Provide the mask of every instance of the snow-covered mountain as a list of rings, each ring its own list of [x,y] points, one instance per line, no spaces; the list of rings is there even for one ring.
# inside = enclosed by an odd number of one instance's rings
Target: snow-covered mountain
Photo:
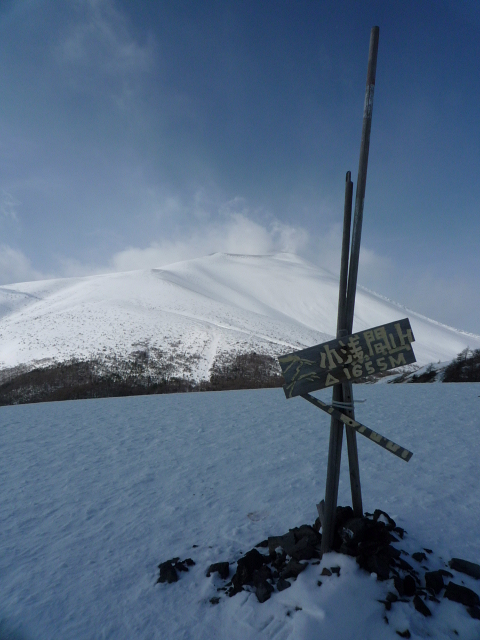
[[[175,375],[197,380],[207,380],[212,366],[219,357],[249,352],[276,355],[331,339],[335,334],[339,278],[289,253],[262,256],[218,254],[173,264],[162,268],[94,276],[22,283],[0,287],[0,368],[5,369],[24,365],[28,368],[53,362],[94,358],[127,358],[135,351],[161,355],[172,363]],[[416,341],[414,347],[418,364],[449,360],[466,347],[480,348],[480,337],[451,328],[424,317],[372,292],[358,287],[354,327],[356,331],[409,316]]]

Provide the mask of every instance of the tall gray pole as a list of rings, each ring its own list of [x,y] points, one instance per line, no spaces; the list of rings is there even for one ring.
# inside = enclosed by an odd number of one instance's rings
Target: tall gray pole
[[[325,504],[322,523],[322,553],[330,550],[333,540],[335,513],[337,501],[340,472],[343,434],[344,424],[332,416],[331,421],[325,497]],[[349,257],[353,186],[351,179],[351,172],[347,171],[346,177],[344,207],[344,218],[340,276],[337,322],[337,339],[345,334],[348,267]],[[343,384],[338,384],[333,387],[332,402],[344,402]]]
[[[344,252],[346,239],[347,209],[347,187],[345,197],[344,230],[342,253],[337,331],[337,338],[352,333],[362,226],[370,137],[379,35],[379,28],[374,26],[371,31],[361,144],[350,259],[348,261],[348,249],[345,257]],[[333,542],[335,518],[337,502],[343,432],[343,426],[332,418],[330,437],[324,512],[322,526],[322,553],[330,550]],[[355,515],[363,515],[356,435],[353,429],[347,427],[346,431],[353,507]],[[335,385],[333,392],[333,401],[353,402],[353,398],[351,384],[347,383],[343,385]],[[348,263],[348,286],[345,294],[344,268]],[[348,223],[348,246],[350,234],[350,217]],[[350,417],[354,417],[353,408],[349,412]],[[350,177],[347,172],[347,185]]]
[[[376,71],[379,36],[379,27],[373,27],[371,31],[369,53],[363,122],[355,204],[348,282],[347,298],[346,327],[348,334],[352,333],[357,279],[361,237],[369,151]]]

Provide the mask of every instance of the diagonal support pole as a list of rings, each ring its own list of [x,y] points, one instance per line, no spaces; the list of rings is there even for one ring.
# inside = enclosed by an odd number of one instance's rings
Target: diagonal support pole
[[[407,462],[411,459],[413,453],[407,449],[386,438],[369,428],[346,415],[345,410],[338,410],[333,406],[325,403],[308,393],[302,395],[302,397],[317,407],[339,420],[346,425],[398,457]]]

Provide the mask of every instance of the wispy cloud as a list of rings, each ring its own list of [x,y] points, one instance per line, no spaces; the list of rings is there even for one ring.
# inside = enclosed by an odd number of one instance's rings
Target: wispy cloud
[[[0,189],[0,213],[2,217],[15,221],[17,221],[17,208],[21,203],[8,191],[4,189]]]
[[[144,268],[152,268],[217,252],[255,254],[265,254],[283,251],[301,253],[308,243],[308,233],[303,229],[294,227],[275,221],[266,225],[259,224],[242,213],[228,213],[221,222],[211,222],[203,225],[181,240],[166,240],[153,242],[146,248],[130,247],[117,253],[112,257],[110,264],[115,271],[123,271]]]
[[[79,91],[97,90],[99,82],[102,78],[112,84],[112,95],[119,107],[127,107],[135,91],[140,76],[152,68],[153,56],[153,41],[151,37],[144,43],[138,42],[132,34],[127,18],[115,5],[112,0],[85,0],[76,3],[76,12],[77,18],[63,35],[55,49],[55,56],[57,63],[68,71],[67,77],[70,86]]]
[[[30,260],[19,250],[3,243],[0,247],[0,284],[6,284],[36,280],[52,277],[42,273],[32,267]]]

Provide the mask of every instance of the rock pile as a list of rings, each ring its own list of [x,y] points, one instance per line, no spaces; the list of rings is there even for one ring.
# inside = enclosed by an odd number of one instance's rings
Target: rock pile
[[[382,602],[388,612],[395,602],[413,602],[415,609],[425,617],[431,616],[430,602],[438,603],[443,590],[443,597],[464,605],[471,617],[480,620],[480,597],[476,592],[451,580],[455,576],[447,569],[428,570],[433,551],[427,548],[412,554],[409,560],[414,562],[415,566],[405,559],[409,553],[393,544],[401,545],[405,532],[386,512],[377,509],[373,514],[366,513],[364,517],[355,517],[351,507],[337,507],[333,547],[334,551],[354,557],[360,567],[371,574],[375,574],[379,581],[392,580],[392,588]],[[292,582],[309,564],[320,565],[321,553],[321,542],[320,523],[318,519],[313,526],[306,524],[290,530],[282,536],[273,536],[261,542],[238,560],[236,570],[230,581],[217,589],[231,597],[245,589],[254,591],[259,602],[264,603],[276,591],[280,592],[290,587]],[[186,571],[194,562],[189,558],[183,561],[174,558],[159,565],[160,575],[158,582],[173,582],[179,579],[176,571]],[[480,566],[454,557],[449,564],[450,569],[480,580]],[[219,562],[209,566],[206,576],[217,573],[224,582],[230,578],[230,566],[228,562]],[[340,575],[340,567],[323,568],[322,576]],[[212,604],[218,604],[219,597],[211,598]]]

